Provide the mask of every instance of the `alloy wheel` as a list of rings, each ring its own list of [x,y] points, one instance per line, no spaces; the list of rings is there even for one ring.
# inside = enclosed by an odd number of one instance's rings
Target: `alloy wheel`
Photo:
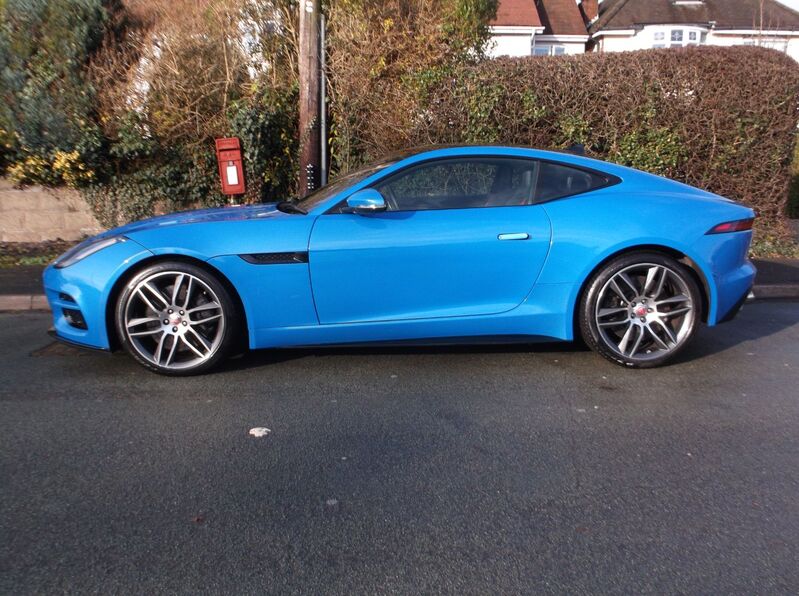
[[[216,293],[201,279],[189,273],[178,271],[165,271],[153,274],[139,281],[130,293],[124,309],[124,330],[131,345],[141,357],[158,367],[173,370],[196,368],[215,354],[223,341],[226,323],[224,310]]]
[[[600,337],[609,349],[625,359],[642,362],[663,357],[679,348],[689,337],[697,313],[688,284],[681,273],[665,265],[654,263],[639,263],[625,268],[614,274],[601,288],[596,302],[595,320]]]

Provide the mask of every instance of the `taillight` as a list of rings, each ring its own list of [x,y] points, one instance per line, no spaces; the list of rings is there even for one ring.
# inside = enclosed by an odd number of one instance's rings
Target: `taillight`
[[[738,220],[721,223],[710,229],[706,234],[715,234],[735,232],[750,230],[752,229],[754,218],[748,218],[746,219]]]

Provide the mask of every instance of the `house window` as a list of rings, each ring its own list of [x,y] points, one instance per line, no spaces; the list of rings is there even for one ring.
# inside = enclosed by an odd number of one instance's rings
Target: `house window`
[[[772,38],[767,38],[765,39],[761,39],[759,43],[760,46],[777,50],[781,52],[787,52],[787,47],[788,43],[786,39]]]
[[[788,42],[786,39],[776,38],[761,38],[755,39],[749,38],[739,43],[739,45],[764,47],[777,50],[784,53],[787,52]]]
[[[558,56],[563,55],[567,52],[565,46],[560,46],[545,44],[540,45],[536,44],[533,49],[533,56]]]
[[[652,27],[652,48],[682,47],[686,45],[694,45],[705,44],[707,33],[698,28],[672,28],[666,25],[658,27]]]

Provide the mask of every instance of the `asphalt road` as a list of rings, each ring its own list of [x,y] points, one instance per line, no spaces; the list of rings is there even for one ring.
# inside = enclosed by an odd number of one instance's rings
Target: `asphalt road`
[[[50,344],[43,334],[50,324],[45,314],[0,314],[0,594],[69,592],[208,593],[488,593],[797,593],[799,589],[799,303],[761,303],[747,306],[737,321],[702,333],[675,366],[651,371],[627,371],[579,349],[565,347],[261,352],[230,363],[222,372],[199,378],[167,379],[142,370],[126,357],[79,352]],[[253,426],[272,430],[260,439],[247,434]]]

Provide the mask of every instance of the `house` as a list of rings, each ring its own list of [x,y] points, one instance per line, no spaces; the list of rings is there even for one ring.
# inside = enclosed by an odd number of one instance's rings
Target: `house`
[[[799,62],[799,14],[774,0],[500,0],[496,17],[490,24],[491,43],[487,53],[492,56],[564,55],[592,51],[626,51],[639,49],[681,47],[689,45],[714,45],[718,46],[755,45],[783,51]]]
[[[500,0],[496,17],[490,24],[491,42],[488,50],[489,56],[531,56],[572,54],[585,52],[589,37],[583,16],[575,0]]]
[[[536,0],[536,7],[545,31],[535,37],[533,51],[533,55],[555,55],[585,53],[589,37],[583,17],[577,4],[574,0]]]
[[[491,41],[488,50],[489,55],[493,57],[506,56],[531,56],[535,35],[543,33],[544,29],[533,0],[503,0],[498,4],[496,17],[490,24]]]
[[[596,51],[624,51],[651,48],[683,47],[689,45],[755,45],[777,49],[799,60],[799,14],[774,0],[581,0],[580,5],[590,36],[589,49]]]

